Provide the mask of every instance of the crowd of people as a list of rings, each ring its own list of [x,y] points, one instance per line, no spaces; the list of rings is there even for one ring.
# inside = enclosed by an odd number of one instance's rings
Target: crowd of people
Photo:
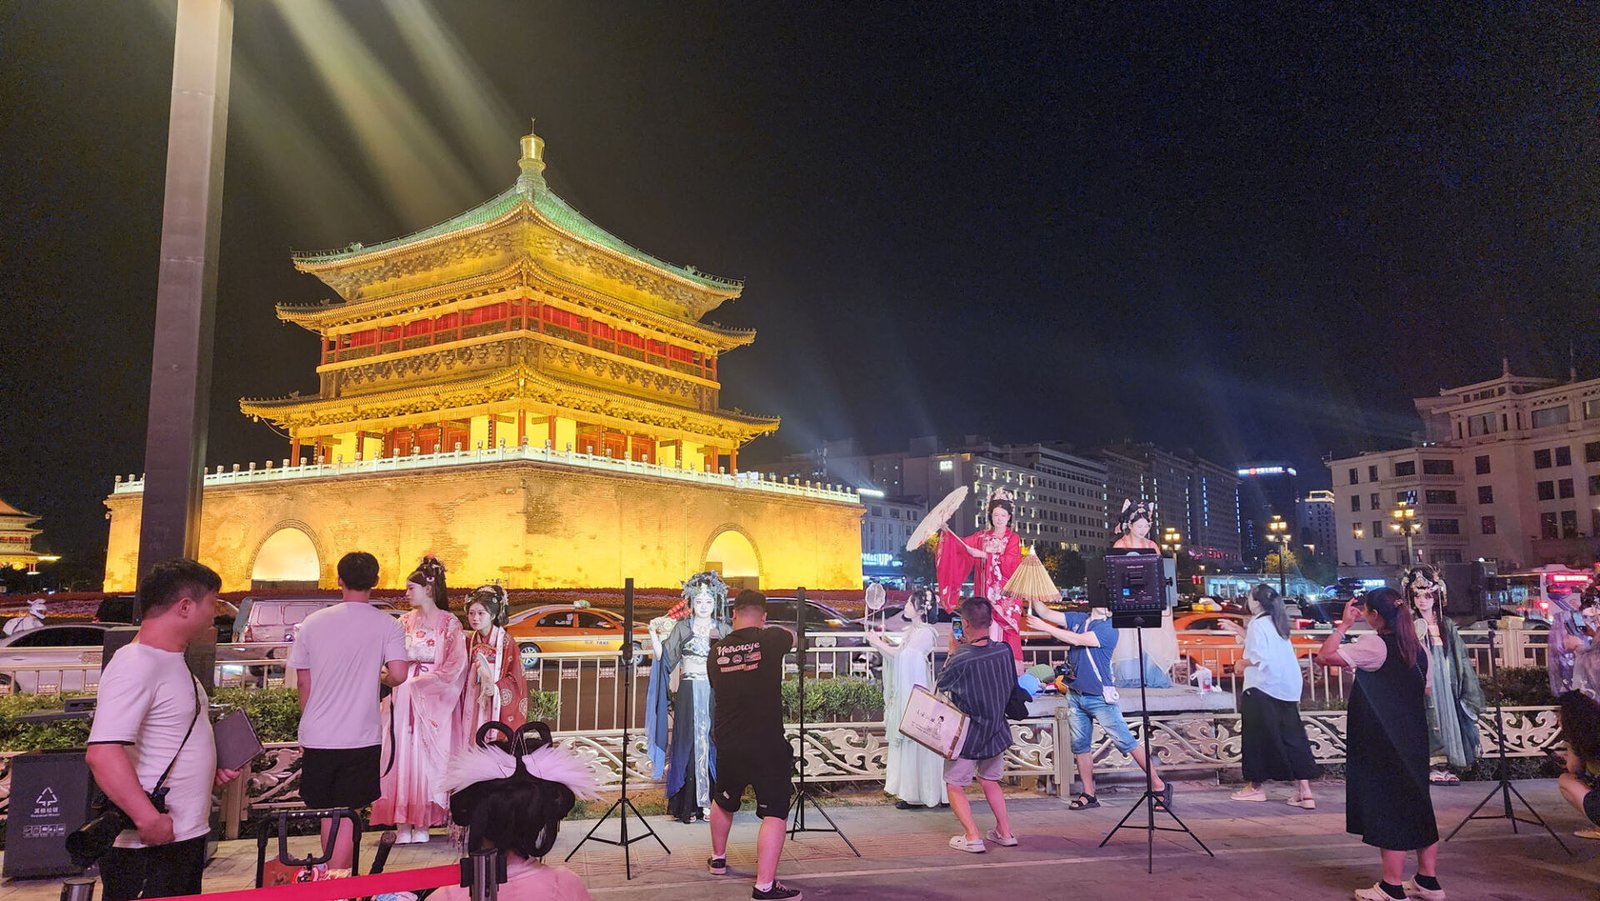
[[[369,602],[380,575],[374,556],[356,551],[337,564],[342,599],[304,620],[287,662],[297,675],[302,799],[310,809],[371,808],[371,823],[393,826],[401,842],[425,842],[441,826],[472,847],[495,847],[509,855],[507,897],[588,898],[572,871],[542,863],[575,799],[595,797],[598,787],[589,766],[551,742],[548,727],[527,719],[527,687],[514,644],[505,633],[507,598],[493,585],[474,591],[465,605],[467,628],[450,611],[443,565],[429,556],[406,578],[411,610],[398,620]],[[1020,678],[1008,632],[1013,625],[1048,634],[1068,647],[1064,699],[1081,788],[1067,806],[1076,811],[1098,807],[1092,750],[1095,726],[1146,772],[1157,809],[1173,809],[1173,789],[1133,737],[1109,674],[1118,636],[1103,600],[1084,613],[1062,613],[1036,602],[1010,622],[981,594],[959,600],[959,637],[933,687],[969,721],[965,739],[947,757],[901,735],[896,726],[913,692],[930,684],[932,595],[916,596],[902,611],[908,626],[898,634],[870,633],[867,640],[883,653],[889,745],[886,788],[902,810],[950,807],[959,829],[948,845],[967,854],[1018,845],[1001,786]],[[1437,869],[1439,835],[1429,791],[1442,770],[1476,760],[1483,692],[1447,616],[1444,583],[1430,567],[1407,571],[1400,591],[1379,588],[1354,599],[1314,656],[1319,665],[1355,671],[1347,718],[1346,829],[1379,850],[1380,879],[1357,899],[1445,898]],[[776,878],[791,801],[793,752],[784,724],[780,688],[793,634],[767,624],[767,598],[749,589],[731,597],[714,573],[702,573],[685,585],[684,603],[652,626],[652,705],[647,730],[652,757],[665,774],[670,813],[685,821],[710,818],[710,873],[726,875],[730,829],[747,791],[753,791],[758,822],[753,899],[797,899],[802,893]],[[87,754],[96,782],[131,824],[99,862],[107,901],[198,893],[213,789],[239,776],[219,767],[204,690],[185,662],[185,649],[212,626],[221,579],[202,563],[180,560],[155,565],[137,589],[143,614],[137,637],[106,663]],[[1299,712],[1301,677],[1282,597],[1265,585],[1248,595],[1250,620],[1243,630],[1242,767],[1246,785],[1231,796],[1240,802],[1266,802],[1268,782],[1293,783],[1289,805],[1312,811],[1318,770]],[[1581,689],[1560,694],[1562,796],[1600,827],[1600,704]],[[331,870],[350,868],[352,836],[332,819],[321,830]],[[981,831],[967,793],[976,780],[994,826]],[[1348,640],[1358,621],[1370,627]]]

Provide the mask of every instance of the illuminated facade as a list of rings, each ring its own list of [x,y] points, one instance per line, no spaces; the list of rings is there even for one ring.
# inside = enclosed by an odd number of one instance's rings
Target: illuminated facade
[[[328,584],[332,557],[357,545],[377,553],[382,540],[397,544],[396,567],[431,549],[452,568],[452,580],[502,580],[513,586],[610,586],[631,575],[642,585],[672,585],[718,556],[709,556],[720,533],[745,535],[745,547],[715,553],[742,558],[760,571],[724,574],[771,586],[860,587],[859,504],[853,491],[779,482],[738,472],[738,448],[778,427],[778,420],[720,408],[720,354],[752,343],[755,334],[700,321],[712,310],[740,295],[743,284],[658,260],[600,229],[554,194],[544,180],[543,139],[531,133],[523,138],[519,179],[509,190],[453,219],[400,239],[293,257],[297,269],[320,278],[339,298],[313,306],[279,306],[278,318],[316,333],[322,347],[317,395],[241,400],[244,415],[273,423],[288,439],[287,457],[276,475],[219,471],[206,479],[205,519],[225,525],[202,530],[214,554],[254,561],[265,553],[270,572],[223,573],[228,584],[308,582],[307,546],[317,549],[317,581]],[[136,545],[138,480],[129,479],[108,499],[113,521],[107,588],[129,584]],[[265,543],[283,527],[302,531],[307,540],[281,549]],[[480,515],[507,506],[516,526]],[[226,541],[219,534],[241,518],[250,525]],[[319,507],[349,508],[318,525]]]
[[[0,568],[14,567],[26,570],[32,569],[39,560],[41,555],[33,548],[33,541],[42,531],[33,527],[39,518],[19,510],[0,499]]]

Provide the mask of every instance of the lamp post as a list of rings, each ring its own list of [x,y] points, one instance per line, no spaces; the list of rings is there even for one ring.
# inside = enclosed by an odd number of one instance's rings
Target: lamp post
[[[1275,514],[1267,525],[1270,540],[1279,545],[1278,562],[1278,572],[1280,584],[1280,595],[1286,595],[1285,559],[1289,540],[1289,526],[1282,516]]]
[[[1174,574],[1173,578],[1174,588],[1174,594],[1169,596],[1175,603],[1175,596],[1178,573],[1178,555],[1181,550],[1181,534],[1174,528],[1168,527],[1163,529],[1161,537],[1160,547],[1163,552],[1171,553],[1174,560]]]
[[[1406,543],[1406,558],[1405,565],[1410,567],[1415,561],[1415,554],[1413,544],[1413,537],[1421,531],[1421,523],[1417,520],[1415,507],[1411,503],[1401,502],[1391,512],[1391,527],[1395,532],[1404,536]]]

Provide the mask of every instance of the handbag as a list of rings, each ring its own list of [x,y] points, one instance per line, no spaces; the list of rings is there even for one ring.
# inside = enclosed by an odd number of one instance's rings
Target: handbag
[[[1116,687],[1105,679],[1099,670],[1093,652],[1096,648],[1084,647],[1084,652],[1090,663],[1091,667],[1102,687],[1102,695],[1105,702],[1109,704],[1117,704],[1120,699],[1120,693]],[[1082,628],[1078,630],[1081,635],[1087,631],[1089,620],[1085,618]]]
[[[948,699],[931,691],[922,685],[916,685],[913,690],[899,721],[899,730],[901,734],[948,760],[957,758],[964,744],[970,724],[968,716],[950,703]]]

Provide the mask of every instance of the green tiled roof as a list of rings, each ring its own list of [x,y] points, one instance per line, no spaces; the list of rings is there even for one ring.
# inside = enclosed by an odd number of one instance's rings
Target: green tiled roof
[[[604,247],[642,263],[714,289],[738,288],[741,283],[737,280],[720,278],[662,260],[623,241],[595,224],[549,189],[542,179],[525,176],[509,189],[493,198],[450,219],[412,234],[369,246],[357,243],[338,250],[293,254],[296,263],[318,265],[348,261],[370,254],[379,253],[484,224],[499,218],[515,209],[522,202],[529,201],[540,214],[558,228],[584,241]]]

